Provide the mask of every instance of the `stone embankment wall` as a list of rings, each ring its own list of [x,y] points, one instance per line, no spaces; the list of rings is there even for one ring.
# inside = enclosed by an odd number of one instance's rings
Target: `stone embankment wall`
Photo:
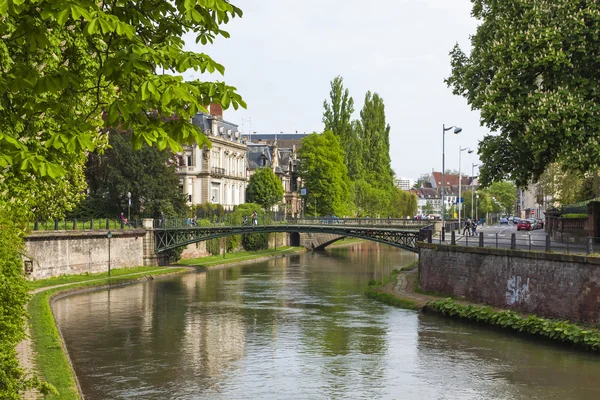
[[[300,246],[304,247],[309,250],[314,250],[320,248],[336,241],[344,237],[343,236],[325,233],[299,233],[300,242]]]
[[[419,270],[419,285],[421,289],[435,292],[497,307],[512,309],[525,313],[548,317],[588,323],[600,323],[600,258],[502,249],[453,246],[420,243]]]
[[[104,272],[108,270],[109,254],[107,232],[103,231],[42,231],[30,233],[25,239],[26,250],[23,257],[27,265],[31,265],[33,271],[29,274],[32,279],[37,279],[74,274]],[[142,229],[132,230],[113,231],[110,241],[110,260],[111,268],[130,267],[144,265],[144,238],[146,231]]]

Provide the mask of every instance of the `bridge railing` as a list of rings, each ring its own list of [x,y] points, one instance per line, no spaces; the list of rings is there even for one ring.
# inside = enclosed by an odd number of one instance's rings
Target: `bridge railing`
[[[413,227],[416,229],[431,225],[430,221],[419,220],[415,219],[405,219],[387,218],[383,219],[373,218],[341,218],[330,216],[326,216],[322,217],[308,217],[292,219],[288,219],[288,223],[293,224],[304,224],[311,225],[332,224],[355,225],[360,226],[395,227],[399,226],[406,227]]]
[[[356,226],[397,227],[401,227],[411,229],[422,229],[424,228],[433,229],[433,225],[428,221],[408,219],[386,219],[364,218],[340,218],[327,216],[323,217],[312,217],[279,219],[275,219],[270,216],[263,215],[258,217],[258,225],[278,225],[282,224],[295,225],[327,225],[338,224]],[[189,218],[177,218],[153,219],[153,228],[166,229],[191,228],[201,226],[239,226],[244,224],[239,221],[239,217],[233,218],[226,215],[216,218],[211,222]],[[252,218],[248,217],[246,223],[247,226],[252,224]]]

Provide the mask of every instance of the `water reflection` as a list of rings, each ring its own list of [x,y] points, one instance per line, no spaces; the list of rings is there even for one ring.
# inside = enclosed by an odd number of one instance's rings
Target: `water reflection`
[[[362,244],[321,254],[312,253],[287,257],[261,263],[147,282],[131,286],[67,297],[56,302],[54,308],[86,399],[127,398],[162,399],[236,398],[297,399],[330,398],[458,398],[552,398],[557,392],[564,398],[582,398],[599,395],[592,377],[600,372],[596,357],[555,348],[444,319],[388,307],[364,298],[362,292],[368,280],[414,261],[414,256],[383,245]]]

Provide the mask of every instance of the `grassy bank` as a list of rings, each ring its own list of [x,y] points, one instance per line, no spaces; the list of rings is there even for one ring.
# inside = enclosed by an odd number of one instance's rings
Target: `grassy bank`
[[[398,270],[396,269],[392,270],[391,274],[382,281],[371,280],[365,290],[364,294],[368,297],[389,305],[400,308],[412,310],[418,310],[419,308],[417,304],[412,300],[402,298],[395,294],[386,291],[386,287],[395,285],[398,279],[398,274],[403,270],[408,270],[414,268],[418,265],[418,262],[414,262]]]
[[[269,249],[251,252],[241,251],[243,252],[228,253],[225,255],[218,255],[189,259],[181,260],[175,265],[210,267],[218,265],[223,265],[242,262],[264,257],[276,256],[300,252],[304,252],[305,249],[297,247],[285,246],[283,247],[279,247],[277,250]]]
[[[108,272],[103,272],[101,273],[87,273],[76,275],[65,275],[63,276],[37,280],[28,282],[28,286],[30,290],[33,290],[41,288],[72,283],[84,282],[93,279],[104,279],[108,278]],[[164,267],[132,267],[130,268],[120,268],[111,270],[111,277],[116,277],[135,274],[151,274],[157,271],[161,271],[165,269]]]
[[[158,268],[148,267],[118,269],[110,272],[120,272],[108,278],[105,274],[96,274],[72,276],[37,281],[37,287],[54,286],[52,285],[76,282],[72,285],[59,287],[40,292],[34,295],[28,305],[30,332],[36,357],[37,370],[41,377],[56,388],[59,394],[46,397],[48,399],[59,399],[63,400],[80,399],[74,374],[66,354],[63,350],[62,341],[53,316],[50,305],[50,300],[60,292],[82,289],[97,286],[114,285],[144,279],[149,276],[156,276],[183,272],[187,269],[167,267]]]

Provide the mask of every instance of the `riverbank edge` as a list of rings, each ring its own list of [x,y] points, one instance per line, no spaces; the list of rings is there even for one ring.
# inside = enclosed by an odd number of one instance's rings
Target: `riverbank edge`
[[[254,258],[251,257],[242,259],[223,259],[225,262],[209,265],[195,264],[179,264],[179,262],[171,265],[174,267],[184,267],[191,268],[202,271],[203,270],[218,269],[236,266],[250,263],[266,261],[276,258],[284,257],[288,255],[295,254],[304,253],[308,251],[305,247],[295,247],[289,246],[284,250],[273,250],[269,253],[265,253],[265,255],[261,255]],[[201,260],[204,258],[197,258],[185,259],[188,260]]]
[[[53,302],[67,296],[82,293],[129,285],[157,278],[165,278],[175,275],[193,272],[193,268],[177,267],[179,268],[165,267],[164,270],[156,271],[149,273],[101,279],[92,282],[88,281],[80,282],[58,287],[52,286],[45,288],[34,294],[27,305],[27,309],[30,316],[28,325],[34,356],[34,371],[45,381],[53,385],[59,394],[45,397],[47,399],[73,399],[77,400],[83,398],[79,382],[73,368],[62,334],[58,328],[52,309]]]
[[[572,321],[558,320],[536,316],[532,314],[523,315],[509,309],[500,309],[488,306],[455,299],[435,293],[427,293],[419,290],[417,284],[418,267],[407,266],[390,277],[390,281],[368,286],[364,295],[386,304],[400,308],[419,311],[425,313],[429,312],[456,319],[469,323],[481,324],[531,337],[538,337],[564,344],[568,344],[580,349],[596,352],[600,351],[600,331],[595,327],[585,326]]]
[[[134,284],[139,282],[157,277],[164,278],[174,275],[198,271],[199,267],[175,264],[164,268],[165,270],[146,273],[141,276],[126,275],[112,278],[105,278],[94,282],[86,281],[70,283],[65,285],[50,286],[37,289],[28,303],[27,308],[30,315],[28,326],[34,354],[34,372],[53,385],[59,392],[58,397],[51,395],[44,398],[49,399],[70,399],[79,400],[83,398],[81,388],[61,333],[57,325],[52,309],[52,304],[59,299],[72,295]],[[274,249],[272,254],[259,257],[241,260],[232,259],[231,261],[200,268],[209,269],[215,269],[231,267],[247,263],[266,261],[286,255],[306,252],[306,248],[294,248],[282,252]],[[39,334],[41,329],[48,337],[49,344],[43,348]],[[47,368],[44,358],[49,358],[52,349],[56,359]],[[43,314],[35,319],[32,308],[36,305],[40,308],[39,312]],[[48,378],[55,375],[61,377],[60,381],[66,380],[67,384],[57,384],[57,378]],[[39,319],[46,319],[41,323]],[[94,279],[94,275],[89,278]]]

